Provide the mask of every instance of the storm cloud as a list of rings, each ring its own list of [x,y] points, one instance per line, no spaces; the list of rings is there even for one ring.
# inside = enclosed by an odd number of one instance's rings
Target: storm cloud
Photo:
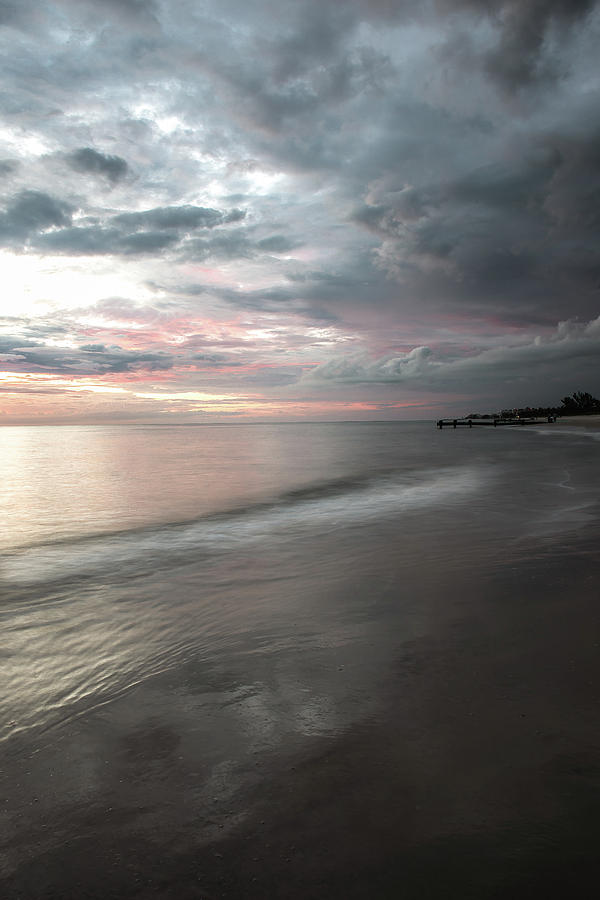
[[[414,391],[457,392],[502,407],[513,389],[523,403],[550,403],[574,388],[600,393],[597,330],[600,302],[600,120],[598,109],[597,38],[600,16],[598,0],[406,0],[315,0],[269,3],[115,0],[52,0],[42,5],[27,1],[1,4],[4,69],[0,145],[0,243],[5,277],[0,365],[4,371],[69,372],[81,378],[159,373],[181,392],[202,388],[206,379],[260,386],[267,404],[270,386],[281,385],[289,403],[310,393],[323,402],[354,391],[363,399],[414,399]]]
[[[517,343],[496,346],[473,354],[460,356],[437,355],[428,347],[418,347],[406,353],[371,360],[360,354],[343,357],[322,364],[303,377],[305,382],[330,381],[339,384],[394,384],[417,383],[422,387],[434,387],[441,392],[472,389],[473,384],[501,378],[508,382],[521,383],[524,378],[533,380],[549,379],[553,382],[568,381],[574,360],[593,378],[600,354],[600,317],[586,324],[567,322],[560,323],[554,334],[544,339],[539,336]]]
[[[40,191],[30,190],[24,190],[12,198],[5,209],[0,215],[0,239],[4,239],[9,244],[26,242],[31,234],[70,224],[72,217],[72,210],[69,205]]]
[[[121,213],[106,218],[104,222],[95,221],[81,225],[72,225],[74,209],[70,204],[42,192],[26,190],[9,200],[5,212],[0,215],[0,238],[6,245],[27,247],[39,252],[79,255],[141,255],[159,252],[181,242],[190,234],[202,229],[213,229],[221,225],[237,222],[244,218],[244,211],[236,209],[226,212],[190,205],[154,208],[138,212]],[[228,238],[220,237],[225,246]]]
[[[163,352],[149,352],[145,350],[125,350],[117,345],[107,346],[100,344],[83,345],[75,347],[47,346],[43,341],[25,340],[18,336],[3,335],[0,339],[0,355],[9,370],[19,372],[44,372],[74,376],[109,375],[121,373],[145,371],[149,372],[170,369],[174,363],[174,355]]]
[[[85,147],[77,150],[71,153],[68,158],[69,164],[74,170],[85,173],[92,173],[101,175],[106,177],[110,182],[115,183],[120,180],[126,175],[128,168],[126,161],[118,156],[105,155],[89,147]]]

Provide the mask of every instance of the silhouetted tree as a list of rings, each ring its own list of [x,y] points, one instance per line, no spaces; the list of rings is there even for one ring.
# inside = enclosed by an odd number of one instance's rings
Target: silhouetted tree
[[[576,414],[600,412],[600,401],[587,392],[575,391],[572,396],[567,396],[562,399],[563,408],[562,412],[567,413]]]

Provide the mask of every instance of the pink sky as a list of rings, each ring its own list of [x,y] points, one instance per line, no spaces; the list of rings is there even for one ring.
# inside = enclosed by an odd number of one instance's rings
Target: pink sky
[[[0,423],[128,422],[411,418],[428,419],[521,405],[555,405],[574,389],[600,393],[598,272],[600,267],[597,203],[592,187],[598,180],[596,5],[523,4],[501,3],[496,14],[467,4],[281,3],[274,18],[269,2],[185,4],[110,4],[50,2],[14,9],[2,33],[6,106],[0,137]]]

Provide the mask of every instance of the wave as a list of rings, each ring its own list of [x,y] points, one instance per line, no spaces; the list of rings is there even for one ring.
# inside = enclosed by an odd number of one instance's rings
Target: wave
[[[326,481],[288,491],[273,499],[222,512],[205,515],[190,521],[41,543],[7,553],[0,557],[0,580],[13,585],[27,585],[102,576],[140,574],[149,572],[168,561],[179,563],[231,552],[240,547],[274,535],[288,536],[292,533],[350,527],[391,515],[457,500],[478,490],[489,474],[481,467],[456,467],[421,473],[418,480],[389,475],[372,478],[362,476]]]
[[[584,439],[590,439],[594,441],[600,441],[600,430],[594,430],[583,427],[562,427],[554,426],[550,428],[544,427],[529,428],[529,430],[541,435],[547,436],[550,435],[557,437],[574,437]]]

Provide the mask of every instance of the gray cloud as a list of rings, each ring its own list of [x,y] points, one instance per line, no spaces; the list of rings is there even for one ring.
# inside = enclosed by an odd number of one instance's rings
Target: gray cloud
[[[35,239],[34,246],[42,252],[59,253],[66,253],[70,255],[88,255],[120,253],[124,252],[122,245],[123,235],[118,229],[104,228],[100,226],[90,226],[88,227],[70,227],[40,235]]]
[[[67,159],[71,167],[76,171],[104,176],[113,184],[125,177],[128,171],[128,164],[122,157],[111,155],[105,155],[89,147],[85,147],[77,150],[68,155]]]
[[[597,363],[600,356],[600,316],[588,323],[564,322],[547,338],[537,337],[497,346],[464,356],[443,357],[427,347],[418,347],[406,353],[391,355],[377,359],[369,359],[364,353],[338,357],[311,370],[302,380],[305,384],[378,385],[394,384],[445,392],[482,390],[487,387],[497,389],[498,384],[517,385],[521,390],[524,383],[535,386],[536,391],[556,389],[572,380],[574,371],[578,371],[578,377],[585,376],[596,393],[600,387],[600,374]]]
[[[37,231],[41,231],[54,227],[69,225],[72,218],[72,208],[66,203],[60,201],[43,192],[30,190],[25,190],[12,198],[4,212],[0,214],[0,239],[4,238],[8,243],[14,243],[25,240],[31,234]]]
[[[225,211],[187,205],[155,208],[139,212],[120,213],[107,218],[104,224],[72,225],[73,206],[39,191],[25,190],[11,200],[4,213],[0,215],[0,238],[8,245],[27,245],[40,252],[76,255],[143,255],[158,253],[185,240],[189,233],[201,230],[212,230],[244,219],[244,211],[237,209]],[[220,255],[247,255],[243,250],[244,238],[238,234],[237,238],[224,233],[210,242],[198,244],[200,257],[204,258],[214,252]],[[191,247],[188,251],[192,256],[196,251]]]
[[[120,15],[131,16],[135,21],[140,17],[153,16],[157,9],[157,5],[155,0],[100,0],[100,5],[113,10]],[[97,6],[97,0],[94,0],[93,6]]]
[[[46,345],[42,340],[34,340],[15,335],[2,335],[0,339],[0,355],[8,368],[15,371],[42,371],[53,374],[60,374],[72,376],[96,376],[141,371],[161,371],[171,369],[175,361],[174,355],[163,351],[133,350],[125,350],[118,345],[94,344],[84,344],[77,348],[66,348]]]
[[[136,296],[130,280],[139,278],[140,298],[155,284],[153,306],[135,305],[141,325],[177,316],[193,318],[188,335],[203,330],[194,320],[251,322],[270,317],[336,326],[372,356],[340,361],[328,344],[288,345],[316,363],[313,390],[345,384],[390,390],[426,380],[442,391],[442,372],[467,391],[469,378],[458,357],[478,358],[486,379],[507,383],[511,369],[536,378],[552,353],[562,375],[591,368],[583,337],[558,339],[520,355],[508,338],[504,354],[488,355],[490,335],[523,335],[523,348],[538,331],[543,344],[558,320],[594,320],[600,310],[600,122],[595,95],[599,4],[590,0],[406,0],[313,0],[279,3],[275,17],[270,0],[181,1],[51,0],[44,4],[0,3],[6,29],[0,176],[4,175],[0,243],[17,254],[64,256],[61,264],[82,274],[88,255],[90,273],[108,269],[128,285],[106,289]],[[98,372],[101,365],[133,365],[102,331],[91,331],[77,351],[47,346],[45,329],[69,327],[73,320],[59,312],[31,324],[7,350],[5,364]],[[161,365],[190,356],[172,354],[164,344],[165,357],[137,361]],[[197,344],[208,366],[213,347]],[[140,352],[157,352],[150,335]]]
[[[0,160],[0,177],[4,177],[9,175],[15,172],[19,167],[18,161],[9,159]]]
[[[1,0],[0,5],[0,25],[8,26],[20,24],[22,16],[22,4],[13,0]]]
[[[485,55],[486,71],[511,93],[538,80],[553,79],[561,75],[561,71],[544,52],[546,43],[550,37],[560,38],[564,31],[584,19],[594,5],[594,0],[507,0],[499,6],[485,1],[458,0],[457,5],[472,9],[484,9],[499,25],[500,34],[497,46]]]
[[[182,206],[178,207],[157,208],[135,213],[122,213],[111,217],[106,224],[91,224],[43,231],[36,236],[28,234],[29,244],[39,251],[75,255],[118,255],[129,256],[155,254],[170,248],[177,248],[182,258],[199,261],[210,259],[251,259],[260,255],[287,253],[299,246],[299,242],[278,233],[261,239],[253,233],[255,229],[220,227],[231,226],[244,219],[245,211],[237,209],[226,212],[208,208]],[[194,233],[210,231],[212,236],[206,238],[196,237]]]
[[[252,259],[262,254],[280,254],[289,253],[300,245],[298,241],[294,241],[283,235],[272,235],[266,238],[256,240],[250,231],[239,229],[227,230],[205,239],[196,239],[188,243],[184,250],[185,258],[203,261],[211,258],[222,259]]]
[[[261,250],[271,253],[286,253],[298,247],[298,242],[293,241],[283,235],[273,235],[257,241],[257,247]]]
[[[237,221],[243,217],[244,213],[240,210],[234,210],[228,213],[213,209],[186,205],[184,206],[152,209],[141,212],[123,213],[114,217],[112,221],[128,229],[145,229],[149,228],[174,229],[185,231],[191,231],[200,228],[213,228],[226,222]]]
[[[89,21],[98,21],[105,25],[111,24],[140,29],[154,31],[158,25],[157,16],[160,10],[160,0],[57,0],[59,6],[63,6],[71,18],[83,18]]]
[[[304,383],[325,382],[332,382],[340,384],[397,384],[418,380],[429,381],[439,365],[432,361],[433,354],[430,348],[421,346],[401,355],[391,356],[371,361],[362,352],[333,359],[312,369],[303,379]]]
[[[75,256],[82,255],[146,255],[164,250],[177,242],[179,235],[166,232],[142,232],[130,234],[115,228],[104,228],[100,226],[90,226],[86,227],[72,227],[46,233],[39,235],[32,244],[37,250],[48,253],[61,253]]]
[[[401,178],[389,175],[373,183],[364,203],[352,213],[355,221],[383,239],[375,256],[385,271],[403,284],[413,286],[416,293],[436,290],[443,281],[449,302],[501,303],[506,308],[530,302],[536,305],[545,296],[548,316],[556,321],[562,308],[566,278],[576,285],[580,295],[571,298],[572,311],[589,318],[598,309],[594,290],[600,283],[600,258],[598,201],[600,197],[600,158],[595,149],[600,131],[591,120],[585,137],[547,133],[537,136],[513,161],[479,167],[453,180],[415,186],[403,184]]]

